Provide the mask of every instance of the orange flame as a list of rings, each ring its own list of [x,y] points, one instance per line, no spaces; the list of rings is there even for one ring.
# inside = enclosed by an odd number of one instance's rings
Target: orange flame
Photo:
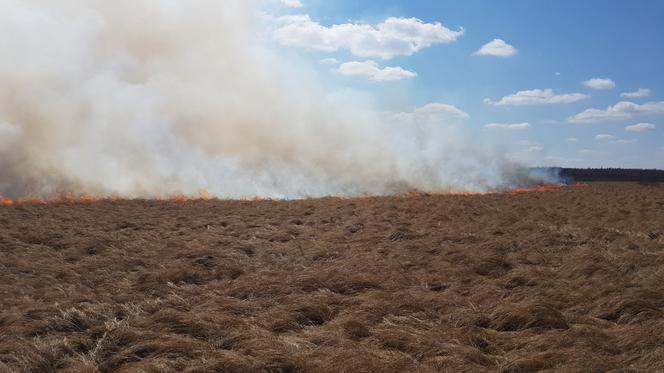
[[[172,200],[176,202],[185,202],[189,200],[188,197],[185,196],[180,194],[181,195],[176,195],[172,197]]]
[[[87,194],[79,197],[79,201],[82,202],[88,202],[88,203],[97,201],[98,199],[95,197],[91,195],[87,195]]]
[[[578,183],[573,185],[546,184],[530,188],[519,188],[506,191],[493,190],[485,192],[456,192],[452,191],[442,192],[429,192],[413,191],[396,194],[395,197],[400,198],[419,198],[429,196],[459,196],[464,197],[501,194],[510,195],[517,195],[527,193],[538,193],[555,191],[567,188],[587,188],[591,185],[584,183]],[[66,193],[53,197],[45,199],[32,196],[18,198],[14,200],[7,197],[0,196],[0,206],[27,205],[54,204],[65,203],[69,204],[74,203],[93,203],[99,201],[118,201],[123,199],[122,197],[115,195],[105,198],[101,198],[88,194],[76,195],[72,193]],[[174,195],[169,198],[154,198],[155,201],[188,202],[199,201],[208,201],[212,199],[210,193],[206,191],[201,191],[197,197],[188,196],[183,194]],[[240,198],[245,201],[266,201],[281,202],[279,199],[255,197]],[[352,197],[351,199],[363,200],[374,198],[374,196],[366,195]],[[346,197],[337,197],[339,198],[346,199]]]
[[[9,198],[0,196],[0,206],[23,205],[57,204],[62,203],[91,203],[99,200],[98,198],[91,195],[85,194],[76,196],[72,193],[66,193],[64,194],[45,199],[32,196],[20,197],[13,200]]]
[[[547,185],[542,185],[530,188],[518,188],[511,190],[507,191],[506,194],[512,195],[526,193],[534,193],[532,192],[538,193],[552,191],[560,190],[564,187],[563,185],[553,184],[545,184]]]

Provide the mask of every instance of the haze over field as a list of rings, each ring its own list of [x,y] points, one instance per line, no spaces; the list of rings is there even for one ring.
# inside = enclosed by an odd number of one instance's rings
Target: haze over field
[[[398,86],[422,78],[419,72],[393,63],[427,50],[448,48],[466,37],[466,28],[404,16],[386,17],[374,24],[360,21],[326,26],[305,12],[307,4],[297,1],[202,0],[194,3],[183,1],[0,0],[0,44],[3,50],[0,71],[0,195],[14,197],[30,195],[46,196],[64,192],[131,197],[153,197],[177,194],[195,195],[204,190],[217,197],[294,197],[335,195],[384,194],[415,189],[427,191],[481,191],[515,187],[535,182],[514,155],[524,146],[528,154],[542,153],[542,145],[533,140],[503,141],[491,131],[530,130],[532,123],[491,121],[479,137],[469,124],[475,115],[442,100],[415,101],[416,93]],[[485,102],[497,106],[586,100],[589,95],[578,93],[560,95],[551,90],[531,90]],[[498,37],[467,58],[515,58],[521,51]],[[584,83],[589,87],[611,90],[612,80],[593,79]],[[591,122],[603,113],[594,111],[579,113],[573,121]],[[643,122],[629,131],[650,131],[657,127]],[[345,79],[366,80],[366,87],[343,83]],[[631,113],[645,108],[629,107]],[[608,111],[618,113],[624,105]],[[632,141],[613,137],[609,141]]]
[[[0,194],[17,196],[65,191],[128,196],[156,196],[177,193],[194,194],[204,189],[217,196],[232,197],[252,195],[284,197],[337,194],[381,194],[413,188],[428,190],[481,190],[511,186],[524,182],[522,170],[499,155],[463,141],[463,135],[446,120],[425,122],[417,113],[401,118],[388,118],[354,95],[325,91],[305,66],[295,66],[259,38],[258,13],[255,2],[204,0],[193,5],[182,1],[22,1],[4,0],[0,20],[0,43],[5,46],[0,68],[0,112],[2,139],[0,150]],[[425,117],[446,113],[448,108],[433,108]]]

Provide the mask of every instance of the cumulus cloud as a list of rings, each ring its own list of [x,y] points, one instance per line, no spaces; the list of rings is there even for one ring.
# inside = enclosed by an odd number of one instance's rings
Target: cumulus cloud
[[[608,134],[598,134],[593,138],[597,141],[610,144],[622,145],[635,143],[638,141],[635,139],[621,139],[615,136]]]
[[[604,141],[615,140],[616,138],[615,136],[608,134],[599,134],[594,137],[594,139],[597,141]]]
[[[490,123],[484,126],[484,127],[488,129],[497,129],[518,130],[522,130],[531,128],[531,125],[528,123],[516,123],[512,124],[506,123]]]
[[[626,92],[621,94],[621,97],[628,98],[641,98],[650,97],[651,93],[651,90],[646,88],[639,88],[637,91],[633,92]]]
[[[393,113],[391,118],[404,122],[427,122],[438,121],[442,119],[463,120],[471,118],[469,114],[454,106],[449,104],[439,103],[429,103],[410,112]]]
[[[340,64],[340,61],[335,58],[324,58],[319,61],[320,64],[325,65],[336,65]]]
[[[603,110],[591,108],[584,111],[568,119],[569,123],[592,123],[604,121],[612,121],[627,120],[639,115],[647,115],[660,114],[664,113],[664,101],[647,103],[642,105],[631,102],[624,101],[618,103]]]
[[[609,142],[612,144],[624,145],[625,144],[632,144],[637,142],[637,140],[635,139],[616,139],[616,140]]]
[[[512,154],[517,156],[517,158],[521,157],[525,157],[525,160],[533,161],[531,157],[539,153],[543,153],[545,149],[542,143],[530,140],[520,140],[518,143],[522,148],[512,153]],[[499,124],[499,127],[492,127],[495,128],[508,128]]]
[[[633,125],[627,126],[625,127],[625,131],[632,132],[643,132],[657,129],[655,125],[650,123],[639,123]]]
[[[287,7],[296,8],[304,7],[301,1],[299,0],[279,0],[280,3]]]
[[[379,57],[385,59],[390,59],[396,56],[408,56],[436,44],[445,43],[452,43],[464,34],[462,27],[457,31],[450,30],[440,23],[426,23],[416,18],[401,18],[391,17],[376,26],[362,23],[348,23],[329,26],[325,26],[311,19],[309,15],[290,15],[278,18],[281,24],[273,33],[275,40],[284,45],[298,47],[318,51],[333,52],[343,49],[349,50],[353,55],[361,57]]]
[[[518,53],[517,49],[512,46],[501,39],[494,39],[488,43],[483,46],[479,50],[474,53],[474,55],[485,56],[505,57],[509,57]]]
[[[577,102],[589,98],[589,96],[581,93],[559,94],[554,93],[553,89],[536,89],[532,90],[524,90],[504,97],[498,101],[495,102],[488,98],[484,100],[485,103],[500,106],[504,106],[508,105],[515,106],[531,105],[550,104],[563,104]]]
[[[390,67],[380,68],[378,64],[374,61],[368,60],[369,61],[360,62],[356,61],[344,63],[339,66],[338,70],[342,75],[351,76],[363,76],[368,77],[377,82],[392,81],[413,78],[417,76],[416,72],[409,71],[399,67]]]
[[[582,82],[584,86],[585,86],[592,89],[599,90],[606,90],[615,88],[616,85],[614,81],[610,79],[606,78],[593,78]]]

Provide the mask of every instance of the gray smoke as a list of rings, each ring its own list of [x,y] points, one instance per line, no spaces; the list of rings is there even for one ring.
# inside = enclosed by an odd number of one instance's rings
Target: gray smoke
[[[31,195],[45,196],[65,192],[132,197],[161,197],[179,193],[196,196],[202,189],[217,197],[253,196],[290,198],[330,195],[385,194],[414,189],[429,191],[477,191],[506,188],[530,182],[526,170],[507,161],[502,155],[473,146],[456,127],[438,123],[394,123],[351,97],[326,93],[314,77],[260,41],[255,4],[245,0],[0,0],[0,194],[12,197]]]

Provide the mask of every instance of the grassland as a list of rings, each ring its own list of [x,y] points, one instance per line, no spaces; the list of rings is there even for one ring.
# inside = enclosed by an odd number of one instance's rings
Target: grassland
[[[572,188],[536,193],[465,196],[432,196],[284,201],[108,201],[0,207],[0,372],[276,372],[649,372],[664,371],[664,186],[623,183],[595,183],[586,188]]]

